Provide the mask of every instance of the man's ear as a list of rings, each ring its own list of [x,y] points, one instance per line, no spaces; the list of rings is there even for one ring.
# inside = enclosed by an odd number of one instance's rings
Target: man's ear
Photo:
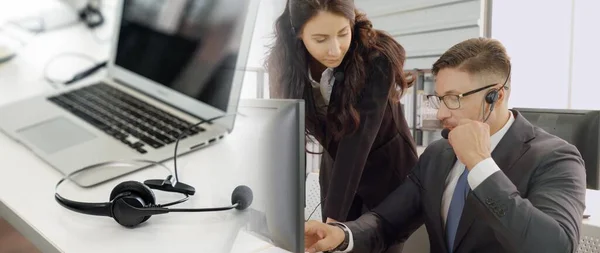
[[[496,103],[496,104],[501,105],[506,104],[508,102],[506,98],[507,98],[508,92],[508,90],[504,87],[503,87],[498,90],[498,99]]]

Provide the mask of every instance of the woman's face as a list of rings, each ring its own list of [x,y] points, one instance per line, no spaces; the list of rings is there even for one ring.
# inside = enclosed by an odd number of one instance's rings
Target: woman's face
[[[350,26],[350,22],[346,17],[329,12],[322,11],[307,21],[302,30],[300,36],[305,46],[312,57],[326,67],[334,68],[340,65],[350,45],[352,34],[352,30]]]

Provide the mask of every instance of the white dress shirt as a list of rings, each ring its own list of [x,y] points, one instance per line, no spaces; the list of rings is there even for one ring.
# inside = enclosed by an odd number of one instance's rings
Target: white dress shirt
[[[335,79],[334,77],[333,79],[333,70],[332,68],[328,68],[323,71],[321,75],[320,81],[318,82],[314,80],[311,74],[310,67],[308,71],[309,75],[309,78],[313,87],[315,88],[319,88],[320,92],[323,97],[326,104],[329,104],[331,94]]]
[[[448,176],[445,183],[445,190],[442,199],[442,208],[441,213],[445,227],[450,204],[458,179],[465,169],[465,165],[457,159],[457,161]],[[470,187],[473,190],[483,182],[487,178],[500,169],[492,158],[488,158],[475,165],[468,174],[467,180]],[[490,137],[491,152],[493,151],[513,123],[514,121],[514,115],[509,111],[510,115],[508,120],[504,126],[497,132]],[[349,231],[349,246],[342,252],[350,252],[353,247],[353,237],[351,231]]]

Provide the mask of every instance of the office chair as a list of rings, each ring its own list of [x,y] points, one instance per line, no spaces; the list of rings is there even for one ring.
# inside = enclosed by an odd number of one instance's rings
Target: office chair
[[[577,253],[600,253],[600,227],[584,223],[582,229],[581,237],[580,242]]]
[[[320,195],[319,174],[312,172],[308,173],[306,183],[306,200],[305,215],[305,219],[315,220],[322,221],[321,208],[319,205],[321,201]]]

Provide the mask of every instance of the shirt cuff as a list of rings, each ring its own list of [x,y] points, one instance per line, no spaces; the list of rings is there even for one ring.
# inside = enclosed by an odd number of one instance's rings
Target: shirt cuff
[[[339,252],[348,252],[352,251],[353,247],[353,237],[352,232],[345,224],[341,223],[336,223],[344,227],[347,232],[348,230],[349,238],[349,243],[346,249],[342,251],[336,251]]]
[[[471,169],[468,175],[468,182],[472,190],[475,190],[483,181],[496,172],[501,170],[500,169],[492,158],[487,158],[479,163]]]

